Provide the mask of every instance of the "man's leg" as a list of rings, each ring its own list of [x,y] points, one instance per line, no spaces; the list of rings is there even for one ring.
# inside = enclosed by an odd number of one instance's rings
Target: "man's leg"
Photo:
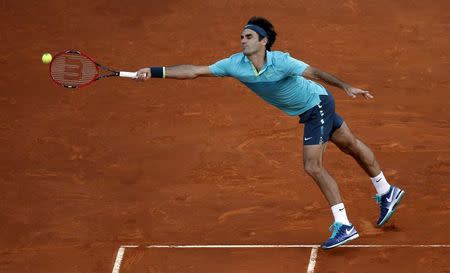
[[[308,175],[310,175],[319,187],[322,192],[327,200],[330,206],[342,203],[342,201],[336,181],[328,173],[323,166],[323,155],[325,151],[327,143],[322,144],[314,145],[304,145],[303,152],[304,169]]]
[[[401,200],[405,192],[399,188],[389,184],[383,174],[373,152],[361,141],[354,136],[345,122],[331,135],[331,141],[342,151],[352,156],[370,177],[373,184],[377,192],[376,199],[379,204],[380,202],[380,216],[377,222],[377,226],[382,226],[393,214]]]
[[[349,128],[344,121],[339,129],[338,127],[331,137],[331,141],[341,150],[347,154],[351,155],[358,163],[366,173],[370,176],[374,186],[378,194],[383,194],[389,191],[390,185],[385,178],[376,159],[374,154],[369,147],[368,147],[361,141],[354,136]]]
[[[359,236],[356,230],[349,221],[346,214],[345,208],[340,195],[337,183],[325,169],[323,166],[323,157],[326,147],[326,143],[322,144],[314,145],[304,145],[304,167],[306,172],[312,177],[319,187],[330,205],[335,221],[333,225],[334,229],[332,236],[327,241],[322,244],[322,248],[329,249],[343,244],[358,237]]]
[[[331,141],[341,150],[347,154],[351,155],[358,163],[363,169],[370,177],[374,177],[381,173],[380,167],[372,151],[362,142],[354,136],[345,122],[344,121],[340,128],[339,128],[333,133],[331,137]]]

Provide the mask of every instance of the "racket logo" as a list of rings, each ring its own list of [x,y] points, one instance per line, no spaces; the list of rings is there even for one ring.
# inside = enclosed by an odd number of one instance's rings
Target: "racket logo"
[[[69,80],[79,81],[82,77],[83,65],[80,59],[71,58],[66,56],[65,58],[64,75],[64,79]]]

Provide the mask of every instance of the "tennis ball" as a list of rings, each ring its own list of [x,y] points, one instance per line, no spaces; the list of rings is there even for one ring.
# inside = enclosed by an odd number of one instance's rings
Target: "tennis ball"
[[[52,60],[52,55],[49,53],[44,53],[42,56],[42,62],[45,64],[49,64]]]

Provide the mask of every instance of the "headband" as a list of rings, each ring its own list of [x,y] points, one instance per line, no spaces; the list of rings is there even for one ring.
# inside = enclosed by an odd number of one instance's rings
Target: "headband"
[[[268,35],[266,31],[261,27],[256,25],[250,24],[247,25],[243,28],[246,29],[250,29],[254,31],[260,35],[260,36],[264,37],[268,37]]]

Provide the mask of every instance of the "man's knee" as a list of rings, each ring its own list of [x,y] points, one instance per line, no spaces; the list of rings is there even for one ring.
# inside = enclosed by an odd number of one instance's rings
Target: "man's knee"
[[[359,149],[358,144],[359,140],[355,138],[352,138],[338,146],[340,150],[347,154],[352,155],[357,154]]]
[[[315,160],[306,160],[304,163],[304,168],[305,172],[309,174],[311,176],[315,177],[319,176],[322,172],[323,171],[323,167],[321,163]]]

